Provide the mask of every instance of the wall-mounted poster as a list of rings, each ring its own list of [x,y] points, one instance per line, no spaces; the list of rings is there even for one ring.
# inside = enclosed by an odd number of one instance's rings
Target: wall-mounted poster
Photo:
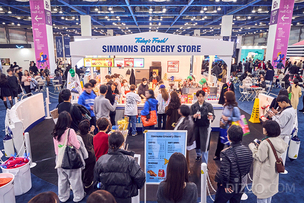
[[[179,73],[179,61],[168,61],[167,64],[167,73]]]
[[[134,67],[137,68],[143,68],[144,66],[144,59],[142,58],[135,58],[134,61]]]
[[[10,58],[1,58],[1,62],[2,66],[9,66],[10,64]]]
[[[264,49],[242,49],[241,52],[241,60],[254,60],[258,59],[259,60],[263,60],[264,58]]]
[[[134,67],[134,58],[125,58],[124,61],[124,67]]]
[[[124,59],[122,58],[115,58],[114,61],[114,66],[117,67],[124,67]]]

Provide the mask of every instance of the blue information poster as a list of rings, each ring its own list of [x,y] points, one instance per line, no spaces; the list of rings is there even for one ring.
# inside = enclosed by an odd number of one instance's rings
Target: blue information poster
[[[172,154],[176,152],[182,153],[185,157],[186,155],[187,131],[157,131],[149,130],[145,135],[146,139],[145,140],[145,160],[146,184],[158,184],[164,180],[166,176],[167,170],[166,172],[167,165]]]

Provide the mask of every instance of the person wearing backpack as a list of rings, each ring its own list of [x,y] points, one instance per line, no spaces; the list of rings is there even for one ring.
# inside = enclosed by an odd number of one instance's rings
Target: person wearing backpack
[[[82,120],[82,114],[78,107],[75,106],[71,104],[71,93],[69,89],[63,89],[59,95],[63,101],[58,106],[58,114],[59,114],[64,111],[66,111],[70,113],[72,120],[71,127],[76,133],[78,130],[78,126],[79,124]]]

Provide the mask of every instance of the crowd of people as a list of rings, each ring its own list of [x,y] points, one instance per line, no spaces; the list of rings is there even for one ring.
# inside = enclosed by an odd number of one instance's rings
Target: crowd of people
[[[196,160],[208,163],[208,159],[210,144],[211,124],[215,119],[213,106],[206,101],[206,82],[200,83],[195,83],[195,76],[188,77],[183,85],[189,87],[199,87],[198,84],[203,84],[202,89],[196,92],[196,101],[190,106],[181,104],[181,100],[178,92],[174,90],[168,91],[162,80],[154,75],[148,79],[156,84],[155,90],[149,89],[147,78],[143,78],[140,85],[131,84],[125,79],[121,78],[119,74],[105,75],[105,83],[96,88],[96,80],[92,79],[84,85],[84,92],[79,96],[78,104],[71,104],[71,90],[63,89],[59,95],[58,112],[59,116],[52,133],[56,158],[56,167],[58,175],[58,196],[51,192],[42,193],[33,198],[30,202],[66,202],[70,197],[70,192],[72,188],[74,202],[81,202],[86,195],[86,191],[93,188],[97,190],[88,197],[87,202],[131,202],[131,197],[136,196],[145,183],[145,173],[134,159],[134,153],[124,150],[125,138],[120,131],[112,131],[112,126],[116,125],[115,119],[117,103],[121,96],[125,98],[125,110],[124,115],[128,117],[129,123],[129,136],[137,136],[143,133],[137,131],[136,125],[138,113],[146,119],[151,115],[151,111],[156,112],[158,122],[143,127],[143,131],[152,129],[165,130],[187,130],[187,147],[186,156],[175,152],[170,158],[167,168],[166,179],[158,186],[157,197],[157,202],[197,202],[198,193],[196,185],[189,181],[190,161],[190,151],[195,150]],[[288,74],[288,81],[273,102],[268,113],[269,120],[263,123],[262,127],[265,138],[257,142],[253,142],[246,146],[242,144],[243,132],[241,127],[231,123],[241,120],[241,114],[236,101],[235,93],[229,88],[223,94],[223,109],[220,121],[220,132],[217,142],[217,148],[213,158],[221,163],[215,177],[218,186],[215,198],[215,203],[228,202],[240,202],[244,189],[244,181],[253,165],[253,178],[252,189],[257,198],[258,203],[271,202],[271,198],[278,192],[279,174],[276,170],[276,156],[282,157],[282,161],[285,166],[286,154],[296,117],[296,109],[301,95],[300,82],[297,74],[301,69],[294,71],[295,67],[278,63],[276,67],[281,67],[278,77],[279,86]],[[18,94],[18,88],[31,89],[31,80],[27,78],[35,76],[48,77],[44,71],[39,73],[32,62],[30,70],[22,72],[22,68],[16,66],[8,70],[8,76],[2,74],[0,78],[1,94],[6,105],[7,97],[10,103]],[[232,65],[231,73],[244,72],[239,78],[243,83],[250,83],[251,77],[258,77],[258,85],[265,88],[266,82],[272,84],[275,75],[274,70],[270,62],[266,64],[262,61],[244,61],[240,66]],[[61,149],[63,145],[73,146],[79,155],[79,167],[73,169],[62,167],[63,161]],[[212,72],[219,78],[225,78],[227,71],[226,65],[215,63]],[[64,77],[65,73],[59,65],[54,74],[59,77]],[[144,103],[143,111],[138,112],[138,104]],[[295,78],[291,86],[289,81],[290,77]],[[261,186],[268,189],[261,190]]]

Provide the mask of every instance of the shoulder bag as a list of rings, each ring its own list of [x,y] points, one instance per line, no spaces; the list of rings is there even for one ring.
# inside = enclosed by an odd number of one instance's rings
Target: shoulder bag
[[[79,154],[74,146],[69,146],[67,145],[68,143],[70,131],[70,128],[66,137],[64,146],[63,147],[65,148],[63,156],[61,168],[66,169],[77,169],[82,167],[83,165],[83,163]]]
[[[149,114],[145,116],[141,115],[141,119],[144,127],[152,126],[157,124],[157,119],[156,110],[153,110],[152,112],[151,107],[149,100],[147,100],[147,101],[149,105]]]
[[[288,93],[288,97],[290,101],[291,100],[292,94],[292,85],[288,88],[290,88]]]
[[[284,166],[282,158],[279,158],[275,149],[272,143],[269,139],[266,139],[271,147],[276,159],[276,164],[275,162],[276,168],[276,172],[279,173],[283,173],[285,170],[285,166]]]

